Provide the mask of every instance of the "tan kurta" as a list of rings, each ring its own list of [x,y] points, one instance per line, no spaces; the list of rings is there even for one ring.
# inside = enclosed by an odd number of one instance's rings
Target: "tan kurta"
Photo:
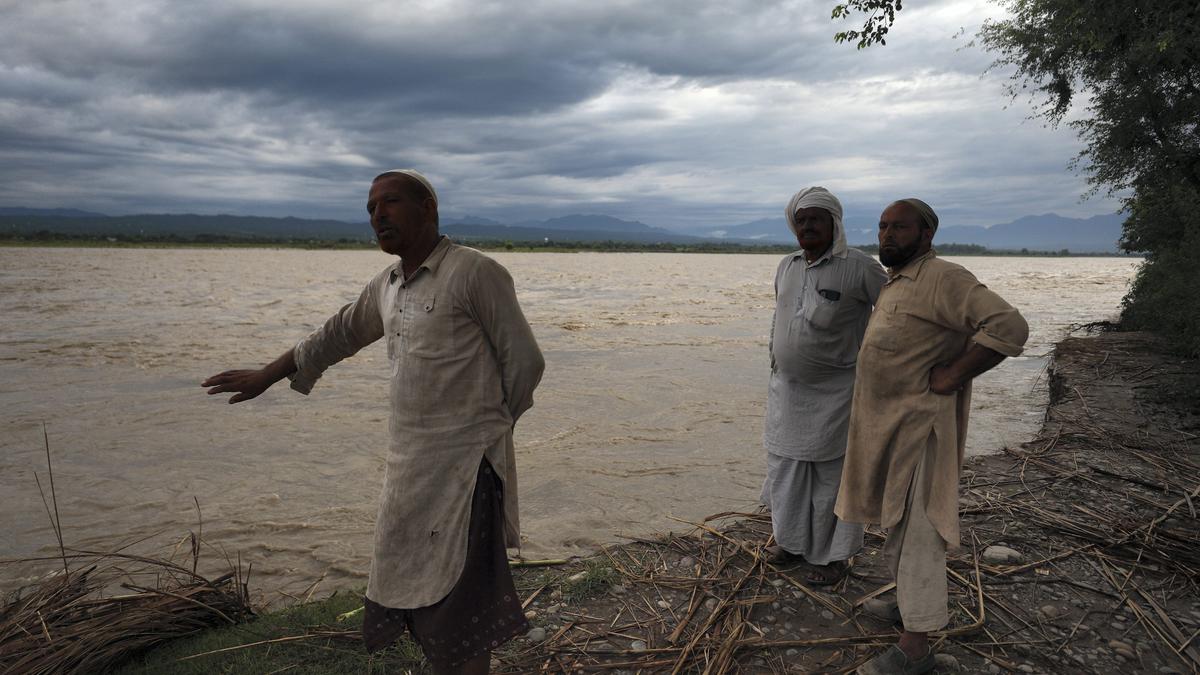
[[[390,368],[390,442],[376,526],[374,552],[367,596],[378,604],[394,608],[426,607],[444,598],[460,575],[465,561],[471,496],[481,460],[486,457],[504,483],[505,537],[511,547],[519,542],[517,486],[511,432],[516,419],[532,405],[532,395],[544,368],[544,360],[518,304],[512,279],[500,264],[481,253],[443,238],[417,271],[405,280],[398,262],[384,270],[368,283],[357,300],[347,305],[294,348],[298,369],[291,386],[306,395],[324,370],[380,338],[385,338]]]
[[[1028,334],[1028,324],[1018,312],[961,266],[940,259],[931,251],[897,270],[891,270],[867,327],[858,361],[845,463],[835,513],[846,521],[894,526],[902,517],[909,484],[931,433],[936,441],[926,510],[931,522],[950,547],[958,546],[958,481],[965,445],[970,398],[970,383],[955,395],[938,395],[929,389],[929,374],[934,366],[954,360],[973,342],[1007,356],[1019,356]]]

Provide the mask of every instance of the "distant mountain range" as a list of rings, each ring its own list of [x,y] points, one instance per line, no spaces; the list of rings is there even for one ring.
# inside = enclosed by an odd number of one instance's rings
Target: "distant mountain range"
[[[9,208],[0,208],[0,234],[32,234],[40,231],[73,235],[108,236],[171,236],[191,239],[200,236],[285,239],[352,240],[370,241],[373,235],[367,223],[350,223],[341,221],[223,215],[153,214],[113,216],[70,209]],[[474,216],[443,216],[440,231],[460,239],[521,242],[538,241],[666,243],[796,244],[782,216],[724,227],[677,231],[601,215],[571,215],[539,221],[522,221],[512,225]],[[944,226],[939,229],[936,244],[974,244],[997,250],[1058,251],[1116,253],[1124,217],[1115,213],[1083,219],[1067,218],[1052,213],[1022,218],[990,227]],[[853,245],[876,243],[876,227],[852,223],[847,226],[847,240]]]
[[[1117,243],[1121,235],[1124,216],[1118,214],[1102,215],[1084,219],[1070,218],[1049,214],[1025,216],[1013,221],[987,227],[946,225],[939,228],[935,240],[937,244],[969,244],[980,245],[995,250],[1011,250],[1060,251],[1109,253],[1118,251]],[[784,219],[780,217],[758,220],[734,226],[704,230],[701,234],[711,237],[756,241],[762,243],[792,244],[795,240]],[[847,240],[851,245],[877,244],[877,227],[847,224]]]

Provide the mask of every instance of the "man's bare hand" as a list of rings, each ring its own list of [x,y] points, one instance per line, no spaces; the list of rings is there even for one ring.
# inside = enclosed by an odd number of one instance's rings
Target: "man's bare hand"
[[[964,382],[954,374],[954,369],[946,364],[936,365],[930,372],[929,381],[930,390],[939,395],[949,395],[954,394],[962,389]]]
[[[212,387],[206,392],[210,395],[227,392],[238,392],[227,401],[232,404],[252,399],[260,395],[274,384],[277,380],[268,374],[264,368],[256,370],[229,370],[210,377],[204,380],[200,385],[206,387]]]
[[[277,382],[297,371],[293,350],[289,349],[273,362],[260,369],[238,370],[228,370],[208,378],[200,384],[205,387],[211,387],[207,393],[210,395],[227,392],[238,392],[227,401],[232,404],[252,399],[260,395]]]

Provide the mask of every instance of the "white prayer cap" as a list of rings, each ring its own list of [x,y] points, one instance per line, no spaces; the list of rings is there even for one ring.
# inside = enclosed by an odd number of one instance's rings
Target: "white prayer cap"
[[[439,202],[437,194],[429,180],[419,172],[413,169],[403,168],[401,169],[395,169],[383,172],[375,178],[373,182],[390,175],[403,175],[416,181],[422,185],[428,192],[435,202]]]
[[[819,207],[830,213],[833,223],[833,255],[843,254],[847,247],[843,223],[843,210],[840,201],[824,187],[814,186],[805,188],[793,195],[786,208],[785,215],[789,226],[793,233],[798,236],[797,227],[795,220],[796,212],[801,208]]]

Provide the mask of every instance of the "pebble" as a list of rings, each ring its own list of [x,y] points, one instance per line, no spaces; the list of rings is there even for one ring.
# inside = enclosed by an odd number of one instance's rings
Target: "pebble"
[[[555,589],[550,593],[550,598],[555,600],[562,598],[562,593],[560,589]]]
[[[820,616],[826,620],[833,620],[835,617],[833,613],[829,610],[823,610]]]
[[[638,652],[647,650],[647,643],[642,640],[633,640],[630,645],[630,650]]]
[[[799,651],[793,648],[791,649],[786,650],[785,655],[789,657],[794,657],[798,655]]]
[[[987,672],[992,675],[996,675],[1002,672],[1002,669],[997,665],[993,663],[989,663],[987,668]]]
[[[587,577],[587,571],[582,571],[568,577],[568,582],[577,582],[582,580]]]
[[[611,586],[610,590],[613,594],[617,595],[621,595],[627,592],[627,588],[623,585],[618,584]]]
[[[1113,650],[1117,655],[1128,659],[1132,659],[1136,658],[1136,653],[1133,647],[1127,643],[1116,640],[1111,640],[1108,644],[1109,648]]]
[[[671,604],[664,600],[660,600],[656,602],[657,606],[662,609],[670,609]]]
[[[778,602],[774,602],[770,605],[772,609],[777,611],[781,609],[781,604]]]
[[[786,581],[777,578],[770,581],[772,586],[776,587],[780,587],[784,585]]]
[[[525,612],[524,615],[527,620],[532,620],[536,618],[538,614],[537,610],[530,609]]]
[[[955,672],[960,669],[960,665],[958,661],[953,655],[938,652],[935,656],[935,667],[940,671],[951,672]]]
[[[689,556],[685,556],[678,563],[679,567],[691,569],[695,565],[696,561],[693,557]]]
[[[704,603],[705,608],[711,611],[717,607],[718,603],[717,599],[711,597],[706,599]]]
[[[1114,621],[1109,625],[1114,629],[1120,631],[1124,631],[1126,628],[1125,624],[1118,621]]]
[[[1005,546],[997,545],[987,546],[982,555],[982,559],[986,562],[991,563],[1015,563],[1020,562],[1023,558],[1022,554],[1014,549]]]
[[[767,622],[773,624],[777,622],[777,618],[773,615],[768,615],[764,617]]]
[[[793,629],[793,625],[790,621],[785,621],[783,625],[784,630],[790,631]]]
[[[546,609],[546,613],[554,613],[559,612],[562,608],[561,604],[556,604],[549,605]]]
[[[1036,671],[1030,664],[1022,664],[1018,666],[1018,670],[1022,672],[1031,673]]]
[[[1045,619],[1055,619],[1063,614],[1062,610],[1057,606],[1052,604],[1048,604],[1041,607],[1039,611]]]
[[[545,628],[535,627],[528,632],[526,636],[529,641],[539,643],[544,641],[547,636],[547,632]]]

